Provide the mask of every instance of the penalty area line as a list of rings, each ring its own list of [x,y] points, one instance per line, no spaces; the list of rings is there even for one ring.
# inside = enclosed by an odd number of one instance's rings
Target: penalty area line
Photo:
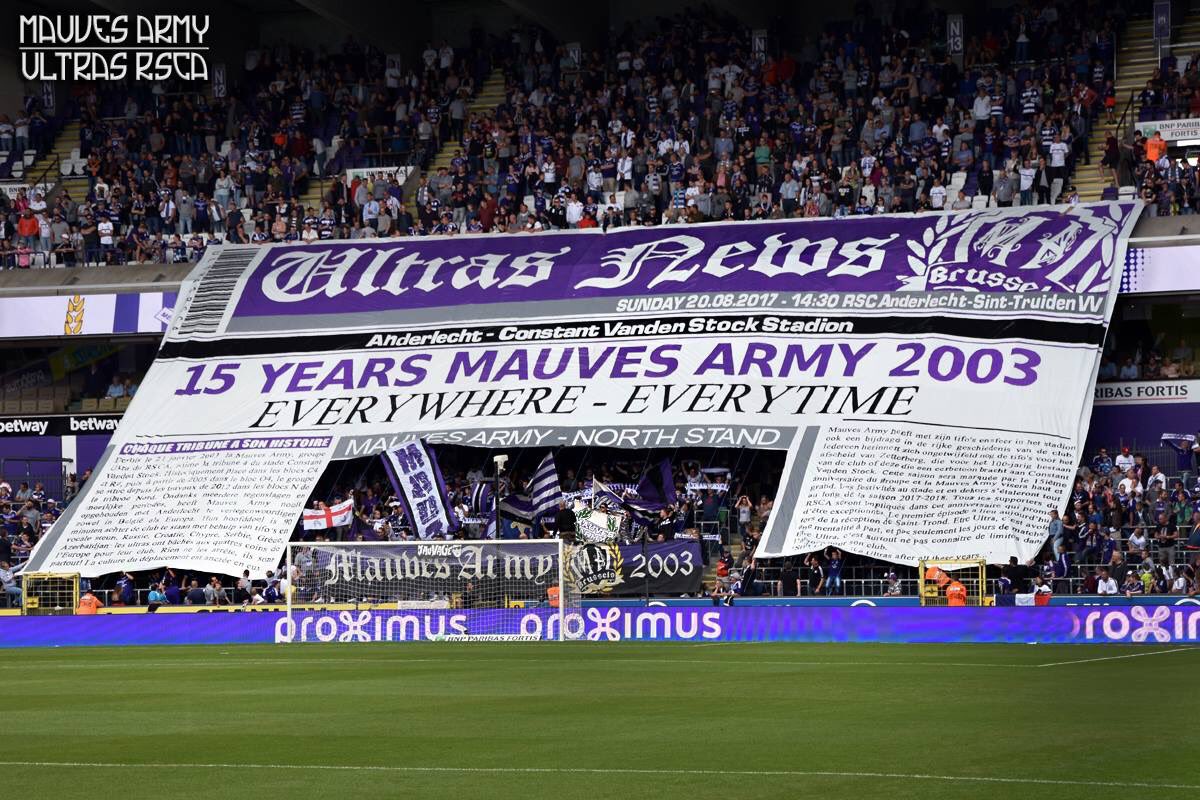
[[[297,764],[148,762],[24,761],[0,761],[0,767],[114,769],[173,769],[290,770],[320,772],[439,773],[517,775],[526,774],[678,776],[787,777],[821,777],[859,779],[903,779],[1021,785],[1200,790],[1200,784],[1189,784],[1006,777],[887,772],[813,770],[744,770],[551,767],[483,767]]]
[[[1171,649],[1111,656],[1099,657],[1058,662],[1053,662],[1033,665],[1040,668],[1080,664],[1143,657],[1194,650],[1197,648],[1189,647],[1180,647]]]

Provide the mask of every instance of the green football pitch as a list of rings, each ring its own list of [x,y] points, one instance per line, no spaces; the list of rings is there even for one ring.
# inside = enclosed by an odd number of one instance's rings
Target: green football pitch
[[[342,798],[363,797],[568,799],[573,798],[1074,798],[1183,797],[1200,789],[1197,774],[1200,648],[1126,646],[856,645],[631,643],[433,643],[0,650],[0,670],[6,679],[0,781],[6,798]]]

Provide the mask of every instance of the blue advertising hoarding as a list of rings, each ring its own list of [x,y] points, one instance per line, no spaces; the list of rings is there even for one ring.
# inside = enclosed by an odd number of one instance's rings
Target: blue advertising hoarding
[[[921,643],[1099,643],[1200,644],[1200,604],[1016,608],[796,607],[777,606],[667,607],[592,606],[567,615],[567,638],[589,641],[623,641]],[[428,609],[424,610],[303,611],[290,622],[284,614],[271,612],[53,617],[9,617],[0,619],[0,647],[328,642],[429,641],[484,630],[490,634],[558,638],[558,613],[550,609],[464,610]]]

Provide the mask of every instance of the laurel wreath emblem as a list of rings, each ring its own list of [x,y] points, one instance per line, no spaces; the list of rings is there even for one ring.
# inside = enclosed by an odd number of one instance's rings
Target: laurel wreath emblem
[[[939,216],[934,226],[925,229],[920,240],[909,239],[905,242],[911,252],[907,257],[908,264],[913,273],[911,277],[901,277],[903,290],[921,291],[926,289],[926,276],[929,269],[937,263],[946,247],[954,237],[968,229],[978,217],[974,215],[954,215],[944,214]],[[962,221],[950,225],[951,216],[959,216]]]

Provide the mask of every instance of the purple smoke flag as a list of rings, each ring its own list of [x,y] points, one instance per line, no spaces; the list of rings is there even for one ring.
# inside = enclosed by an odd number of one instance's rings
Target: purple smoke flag
[[[418,537],[422,539],[441,538],[461,527],[449,501],[445,485],[433,451],[423,439],[403,445],[396,450],[383,452],[383,463],[397,495]]]
[[[593,509],[603,503],[611,505],[621,506],[623,501],[622,495],[625,491],[609,485],[594,478],[591,484],[592,493],[591,497]]]
[[[538,518],[555,513],[562,498],[562,493],[552,453],[547,453],[534,474],[531,483],[531,499],[534,510],[534,517]]]
[[[630,514],[634,522],[646,526],[655,524],[662,509],[677,502],[677,498],[670,463],[664,459],[657,467],[646,473],[639,482],[636,489],[619,494],[598,480],[593,480],[593,506],[601,499],[617,503],[621,509]]]
[[[486,481],[479,481],[473,485],[470,494],[468,506],[472,514],[479,515],[490,513],[494,507],[494,500],[492,487],[490,483]]]
[[[509,494],[499,500],[499,510],[502,518],[513,519],[525,522],[532,522],[535,515],[535,510],[529,495]]]
[[[651,504],[656,504],[660,507],[677,504],[677,496],[673,474],[669,460],[664,459],[657,466],[646,473],[639,482],[637,486],[637,494],[641,501]]]

